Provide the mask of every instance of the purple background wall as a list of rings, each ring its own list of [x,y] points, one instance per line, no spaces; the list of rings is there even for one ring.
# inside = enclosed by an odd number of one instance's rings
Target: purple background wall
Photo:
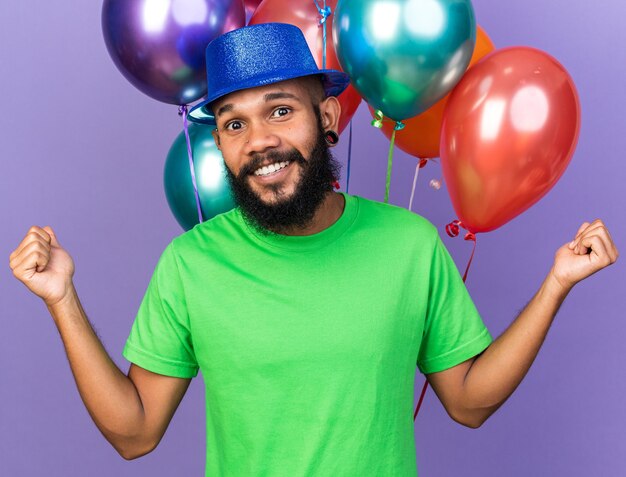
[[[194,380],[157,451],[131,463],[121,459],[99,433],[80,400],[57,333],[43,303],[13,277],[7,258],[31,225],[51,225],[76,263],[75,284],[84,306],[110,354],[125,372],[128,365],[121,353],[127,334],[159,255],[170,240],[182,231],[168,209],[161,182],[165,155],[182,126],[174,106],[159,103],[136,91],[116,70],[105,49],[100,26],[100,2],[47,2],[25,0],[0,3],[0,90],[3,94],[0,121],[0,252],[5,264],[0,270],[0,476],[136,476],[202,475],[204,463],[204,396],[201,378]],[[624,248],[624,186],[626,180],[624,119],[626,58],[623,1],[612,0],[596,3],[577,0],[474,1],[478,22],[499,46],[528,45],[545,50],[560,60],[572,75],[581,95],[583,122],[578,149],[572,163],[552,192],[527,212],[499,230],[479,236],[477,253],[467,285],[493,335],[498,335],[532,296],[551,264],[554,251],[571,238],[582,221],[602,217],[610,227],[618,246]],[[580,284],[566,301],[532,370],[509,401],[479,430],[464,429],[449,419],[430,390],[415,428],[418,464],[421,476],[561,476],[622,475],[626,470],[626,408],[623,404],[626,323],[623,318],[625,272],[622,262]],[[364,103],[355,117],[351,193],[382,201],[388,141],[371,127]],[[428,187],[429,179],[441,177],[439,165],[430,165],[420,174],[414,208],[440,228],[455,217],[444,187],[438,192]],[[415,160],[396,150],[391,195],[393,204],[407,206]],[[460,268],[465,267],[471,244],[445,236],[444,240]],[[336,154],[345,161],[347,136]],[[417,375],[416,390],[421,389],[422,377]]]

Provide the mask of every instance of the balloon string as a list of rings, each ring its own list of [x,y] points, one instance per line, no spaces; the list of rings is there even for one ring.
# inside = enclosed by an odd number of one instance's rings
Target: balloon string
[[[467,278],[468,274],[474,255],[476,248],[476,237],[474,233],[468,231],[465,236],[463,240],[469,241],[473,241],[474,243],[473,249],[463,277],[463,282],[465,282]],[[461,228],[468,230],[460,220],[455,220],[447,225],[446,226],[446,230],[447,234],[451,237],[455,237],[459,235],[460,229]]]
[[[388,155],[388,160],[386,180],[385,190],[384,203],[388,203],[391,177],[392,166],[393,154],[393,150],[395,139],[396,131],[395,128],[392,134]]]
[[[331,15],[332,12],[330,7],[326,6],[326,0],[323,3],[323,7],[320,6],[317,0],[314,0],[315,6],[317,7],[318,11],[321,16],[319,23],[323,28],[323,47],[322,54],[323,52],[322,61],[322,69],[326,69],[326,51],[327,47],[326,30],[326,23],[327,17]]]
[[[348,153],[347,166],[346,189],[346,193],[350,192],[349,191],[350,173],[351,158],[352,144],[353,135],[352,124],[352,120],[350,120],[349,127],[349,134]]]
[[[392,167],[393,155],[393,151],[395,140],[396,132],[403,129],[405,125],[398,121],[397,121],[392,134],[388,156],[388,161],[386,181],[385,194],[384,203],[388,203],[389,199],[389,193],[391,178]]]
[[[417,163],[413,181],[409,204],[409,208],[408,208],[411,212],[416,186],[416,182],[419,174],[419,170],[425,166],[427,162],[427,159],[419,159],[421,160]]]
[[[465,236],[464,240],[470,240],[474,242],[473,249],[468,263],[463,277],[463,281],[465,284],[468,274],[472,261],[473,260],[476,248],[476,238],[474,234],[470,233],[469,233]]]
[[[416,408],[415,412],[414,413],[414,421],[415,421],[420,409],[426,392],[428,388],[428,382],[427,379],[424,383]]]
[[[419,162],[416,166],[412,187],[409,203],[409,211],[411,211],[413,202],[416,185],[416,183],[419,173],[420,167]]]
[[[474,255],[476,248],[476,235],[468,230],[463,240],[474,242],[473,249],[463,277],[463,281],[465,284],[468,274]],[[450,237],[454,237],[458,236],[461,228],[467,229],[460,220],[454,220],[454,221],[446,225],[446,232]],[[423,386],[422,392],[414,413],[414,420],[415,420],[419,412],[424,395],[428,387],[428,381],[426,380]]]
[[[185,134],[188,156],[189,162],[189,166],[193,185],[197,208],[198,217],[199,223],[204,222],[203,218],[200,203],[195,174],[195,169],[194,167],[192,150],[188,128],[188,123],[187,119],[188,111],[186,104],[179,107],[179,113],[183,118],[183,125]]]

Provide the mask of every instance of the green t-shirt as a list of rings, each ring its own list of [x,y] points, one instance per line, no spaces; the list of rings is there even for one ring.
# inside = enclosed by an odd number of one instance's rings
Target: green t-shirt
[[[417,475],[412,415],[416,364],[424,374],[445,370],[483,351],[492,340],[434,226],[425,219],[402,208],[345,194],[345,212],[331,227],[310,236],[260,235],[245,223],[238,207],[201,224],[173,239],[158,261],[124,350],[126,359],[155,373],[185,378],[195,377],[200,368],[205,381],[207,428],[206,475],[226,477],[310,477],[347,476],[407,477]]]

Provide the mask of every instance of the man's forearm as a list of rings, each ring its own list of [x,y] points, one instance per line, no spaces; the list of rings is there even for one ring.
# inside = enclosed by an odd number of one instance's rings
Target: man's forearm
[[[466,375],[464,383],[464,401],[471,422],[480,425],[506,401],[525,376],[537,355],[558,310],[568,293],[550,273],[537,293],[506,331],[493,342],[473,363]]]
[[[97,426],[106,438],[124,458],[128,458],[142,453],[143,447],[147,445],[142,442],[141,433],[144,416],[141,400],[132,381],[125,375],[120,370],[110,358],[90,324],[73,286],[72,293],[55,305],[48,307],[62,338],[70,365],[81,397],[89,413]]]

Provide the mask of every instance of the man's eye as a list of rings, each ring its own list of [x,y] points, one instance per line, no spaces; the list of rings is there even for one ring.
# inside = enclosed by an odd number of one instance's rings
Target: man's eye
[[[273,116],[276,117],[281,117],[286,115],[290,112],[290,108],[284,107],[279,107],[281,108],[277,108],[273,113]]]
[[[226,124],[225,128],[229,130],[238,130],[242,128],[242,125],[240,121],[233,121]]]

